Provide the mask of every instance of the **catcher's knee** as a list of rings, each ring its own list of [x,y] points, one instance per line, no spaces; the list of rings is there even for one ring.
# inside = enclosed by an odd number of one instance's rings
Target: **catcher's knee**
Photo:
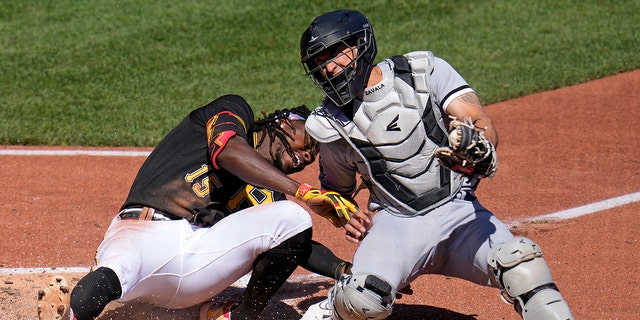
[[[556,319],[573,319],[569,308],[553,281],[551,272],[546,262],[542,257],[542,250],[531,240],[524,237],[516,237],[511,240],[497,245],[491,250],[488,259],[492,280],[502,291],[504,298],[508,299],[507,303],[513,303],[516,310],[527,320]]]
[[[391,315],[395,295],[391,285],[384,280],[374,275],[361,273],[359,274],[349,275],[343,274],[339,281],[335,285],[331,294],[333,301],[334,315],[343,320],[372,319],[385,319]]]

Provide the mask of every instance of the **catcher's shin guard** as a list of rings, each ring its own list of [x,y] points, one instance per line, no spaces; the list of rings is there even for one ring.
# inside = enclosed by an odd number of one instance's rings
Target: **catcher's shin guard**
[[[385,319],[391,315],[395,294],[390,284],[384,280],[374,275],[361,273],[352,275],[343,274],[338,282],[337,281],[329,298],[333,300],[333,307],[334,311],[332,319],[348,320],[371,319]]]
[[[574,319],[566,302],[561,295],[553,281],[551,272],[546,262],[542,257],[542,250],[531,240],[524,237],[516,237],[510,241],[496,245],[491,251],[488,258],[488,262],[491,272],[492,280],[502,291],[502,297],[507,303],[514,304],[515,308],[525,320]]]

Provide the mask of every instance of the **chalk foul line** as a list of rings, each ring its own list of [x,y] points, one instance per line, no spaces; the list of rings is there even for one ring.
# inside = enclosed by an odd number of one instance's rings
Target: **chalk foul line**
[[[525,223],[532,223],[550,221],[556,221],[567,220],[614,208],[637,202],[640,202],[640,192],[636,192],[634,193],[628,194],[608,199],[577,207],[537,216],[515,221],[509,224],[510,227]]]

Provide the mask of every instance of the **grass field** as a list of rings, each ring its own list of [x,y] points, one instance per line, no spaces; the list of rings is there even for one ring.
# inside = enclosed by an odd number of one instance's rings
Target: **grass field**
[[[367,14],[373,24],[379,47],[379,59],[415,50],[430,50],[451,63],[474,87],[485,104],[582,82],[621,72],[640,68],[637,46],[640,42],[640,1],[554,0],[530,1],[495,0],[491,1],[239,1],[86,1],[4,0],[0,12],[0,145],[21,145],[153,146],[190,111],[223,94],[234,93],[243,95],[257,112],[301,105],[316,106],[323,96],[304,75],[299,60],[299,36],[317,14],[339,8],[356,8]]]

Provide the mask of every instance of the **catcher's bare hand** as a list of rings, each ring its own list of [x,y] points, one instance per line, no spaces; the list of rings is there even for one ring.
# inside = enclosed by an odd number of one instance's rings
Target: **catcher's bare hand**
[[[367,232],[372,226],[372,217],[373,213],[367,211],[359,210],[352,214],[352,216],[348,223],[343,228],[347,231],[345,236],[346,240],[357,244],[366,236]]]
[[[483,134],[484,129],[476,127],[470,118],[468,117],[460,121],[455,118],[450,122],[449,146],[436,148],[435,152],[435,156],[443,166],[460,173],[470,178],[479,178],[492,177],[497,169],[497,158],[494,146]]]

